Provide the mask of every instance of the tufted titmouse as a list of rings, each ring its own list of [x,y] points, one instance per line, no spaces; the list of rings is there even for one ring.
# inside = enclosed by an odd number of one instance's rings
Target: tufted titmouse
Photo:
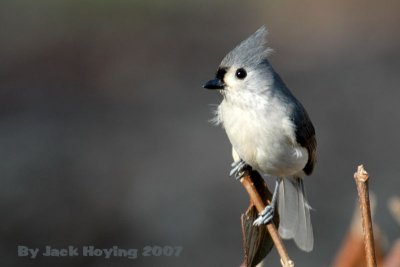
[[[266,58],[272,49],[266,47],[266,40],[267,30],[262,27],[227,54],[222,61],[216,73],[216,78],[207,82],[203,88],[218,90],[223,95],[223,100],[216,110],[215,122],[223,126],[232,145],[232,153],[234,160],[232,172],[239,179],[244,168],[249,166],[264,175],[276,177],[276,183],[272,201],[259,216],[253,224],[258,225],[269,223],[273,217],[275,206],[277,201],[280,219],[279,232],[282,238],[289,239],[293,238],[296,244],[304,251],[312,251],[314,241],[310,216],[310,207],[307,202],[303,182],[303,177],[312,173],[316,156],[316,147],[315,130],[306,111],[300,102],[295,98]]]

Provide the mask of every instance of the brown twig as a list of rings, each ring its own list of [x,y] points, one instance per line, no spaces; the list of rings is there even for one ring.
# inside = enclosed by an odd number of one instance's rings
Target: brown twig
[[[294,267],[294,262],[290,259],[285,247],[279,235],[275,224],[272,222],[268,224],[267,223],[266,227],[281,258],[281,263],[283,267]],[[255,187],[250,174],[247,170],[245,172],[240,180],[240,181],[245,188],[249,195],[251,200],[255,206],[258,212],[262,212],[265,207],[263,200],[258,193]]]
[[[353,216],[349,230],[336,256],[332,267],[357,267],[361,265],[366,266],[363,238],[361,217],[360,210],[358,206],[354,209]],[[371,197],[372,210],[373,212],[374,203]]]
[[[372,223],[370,207],[369,199],[368,186],[368,180],[369,176],[362,165],[359,165],[357,171],[354,175],[354,178],[356,182],[358,193],[360,207],[362,219],[364,238],[365,251],[366,255],[367,267],[376,267],[376,260],[374,246],[374,241]]]
[[[361,213],[359,207],[358,209],[358,203],[354,210],[352,219],[351,224],[344,240],[334,260],[332,267],[366,267],[366,260],[364,246],[363,233]],[[375,224],[374,228],[375,246],[376,258],[378,266],[382,266],[383,256],[381,237],[378,230],[377,226]],[[370,194],[370,203],[371,217],[374,218],[374,214],[377,203],[376,198],[373,194]]]

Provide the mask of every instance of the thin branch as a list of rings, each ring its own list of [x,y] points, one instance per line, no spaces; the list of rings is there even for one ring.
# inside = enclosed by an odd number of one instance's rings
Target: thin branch
[[[366,260],[364,246],[361,212],[357,204],[354,209],[353,216],[350,227],[342,244],[338,251],[333,263],[332,267],[366,267]],[[378,230],[377,226],[374,226],[375,248],[377,263],[380,267],[383,260],[383,251],[382,249],[380,232],[376,230]],[[371,214],[372,220],[374,217],[375,210],[377,203],[377,199],[371,192],[369,198],[370,202]]]
[[[362,165],[359,165],[356,173],[354,174],[354,178],[356,182],[358,193],[360,207],[362,219],[363,228],[364,236],[364,241],[366,257],[367,265],[369,267],[377,267],[374,246],[374,241],[372,223],[370,207],[368,188],[368,182],[369,176]]]
[[[286,249],[280,237],[275,225],[271,220],[271,223],[267,224],[266,227],[281,258],[281,263],[283,267],[294,267],[294,262],[290,259]],[[258,193],[255,187],[250,174],[249,171],[245,171],[240,181],[245,188],[249,195],[252,202],[255,206],[258,212],[262,212],[265,208],[264,202]]]
[[[361,265],[366,266],[363,238],[361,216],[360,211],[357,204],[354,210],[352,219],[351,224],[344,240],[336,256],[332,267],[357,267]],[[373,204],[373,200],[371,203]]]

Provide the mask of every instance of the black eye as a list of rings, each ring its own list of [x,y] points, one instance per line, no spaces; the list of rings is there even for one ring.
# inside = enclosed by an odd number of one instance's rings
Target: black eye
[[[242,68],[238,68],[240,69],[237,69],[236,73],[236,77],[239,79],[243,79],[247,76],[247,72]]]

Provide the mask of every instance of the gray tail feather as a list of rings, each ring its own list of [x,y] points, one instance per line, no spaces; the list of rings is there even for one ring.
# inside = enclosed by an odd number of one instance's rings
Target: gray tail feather
[[[303,181],[301,178],[295,177],[284,177],[279,184],[279,190],[278,209],[280,218],[279,233],[282,238],[287,239],[293,239],[299,248],[307,252],[312,251],[314,240],[312,226],[310,218],[310,207],[306,199],[305,191]]]

